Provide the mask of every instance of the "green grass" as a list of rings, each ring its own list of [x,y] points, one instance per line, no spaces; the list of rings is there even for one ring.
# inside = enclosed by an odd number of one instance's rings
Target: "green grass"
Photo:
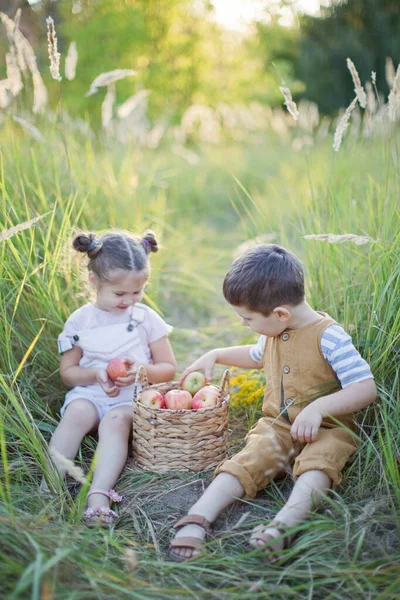
[[[66,125],[40,124],[46,143],[35,142],[9,119],[1,128],[0,177],[1,230],[47,212],[43,220],[0,244],[0,384],[2,400],[0,410],[0,585],[1,597],[43,599],[181,599],[312,598],[392,599],[400,594],[399,504],[400,500],[399,336],[400,332],[398,135],[365,141],[346,140],[335,157],[327,143],[303,154],[268,139],[263,146],[231,144],[224,148],[199,147],[200,163],[194,167],[170,153],[168,147],[144,151],[90,138]],[[348,329],[373,370],[379,390],[379,400],[359,417],[360,451],[347,469],[343,483],[305,525],[281,562],[272,566],[245,544],[253,524],[272,516],[289,492],[290,480],[277,482],[251,502],[238,502],[221,516],[209,545],[209,555],[183,565],[167,562],[171,526],[200,493],[211,475],[159,476],[135,471],[129,463],[117,487],[125,496],[120,524],[112,531],[86,529],[79,519],[84,500],[73,485],[63,491],[57,476],[52,478],[61,495],[51,500],[39,494],[39,483],[47,458],[46,442],[55,426],[65,391],[59,379],[56,339],[67,316],[87,299],[84,268],[69,249],[70,236],[77,229],[99,230],[116,226],[140,232],[150,226],[159,234],[163,248],[152,260],[153,272],[147,299],[175,328],[171,338],[181,369],[207,348],[256,340],[250,331],[242,328],[221,294],[222,278],[239,243],[263,233],[298,253],[306,265],[309,302],[317,309],[327,311]],[[370,236],[377,242],[364,246],[304,240],[304,234],[347,233]],[[88,437],[77,459],[88,469],[96,440]],[[135,549],[140,564],[130,572],[124,560],[125,549]],[[252,407],[232,415],[232,423],[247,422],[256,415]]]

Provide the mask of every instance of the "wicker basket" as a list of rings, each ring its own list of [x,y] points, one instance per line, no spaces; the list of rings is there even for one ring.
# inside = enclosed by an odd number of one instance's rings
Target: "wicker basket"
[[[220,462],[226,458],[228,446],[229,371],[225,371],[219,387],[219,402],[215,407],[196,410],[173,410],[148,407],[140,403],[141,391],[150,388],[144,367],[140,367],[137,374],[133,402],[133,442],[134,460],[137,466],[147,471],[158,472],[170,472],[201,471],[213,468]],[[178,381],[153,385],[151,387],[164,394],[168,391],[179,387]]]

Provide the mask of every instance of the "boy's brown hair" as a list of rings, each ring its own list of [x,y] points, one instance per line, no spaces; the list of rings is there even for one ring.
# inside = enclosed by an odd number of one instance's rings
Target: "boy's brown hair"
[[[280,246],[271,244],[262,244],[252,248],[235,260],[226,275],[223,284],[223,293],[225,298],[231,305],[245,307],[254,312],[258,312],[268,317],[277,306],[288,305],[296,306],[304,300],[304,273],[302,265],[297,257],[291,252]]]

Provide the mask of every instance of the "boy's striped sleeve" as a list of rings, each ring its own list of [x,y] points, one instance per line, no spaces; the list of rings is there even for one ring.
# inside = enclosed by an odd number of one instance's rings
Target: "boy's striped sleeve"
[[[341,384],[342,389],[350,385],[373,377],[372,373],[368,364],[361,356],[353,344],[350,335],[346,333],[341,326],[336,324],[327,328],[324,332],[321,338],[321,350],[325,359],[330,365],[335,372]]]
[[[266,335],[261,335],[259,338],[257,343],[251,348],[250,353],[251,358],[256,362],[260,362],[262,358],[264,351],[266,339]]]

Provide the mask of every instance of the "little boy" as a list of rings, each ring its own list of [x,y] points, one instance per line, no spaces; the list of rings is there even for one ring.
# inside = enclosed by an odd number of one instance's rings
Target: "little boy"
[[[342,469],[356,450],[353,413],[368,406],[376,397],[376,387],[369,367],[352,344],[350,336],[327,314],[314,311],[305,300],[303,267],[294,254],[277,245],[259,245],[246,252],[235,261],[226,275],[223,285],[224,296],[245,325],[261,335],[257,344],[216,349],[205,354],[184,371],[181,380],[191,371],[204,370],[207,379],[211,379],[215,364],[253,369],[265,368],[266,387],[263,405],[264,416],[255,424],[246,437],[244,449],[218,466],[213,480],[203,495],[175,526],[178,532],[171,544],[170,556],[176,560],[185,560],[204,552],[204,540],[211,524],[223,509],[239,498],[251,498],[292,463],[295,484],[288,501],[271,522],[255,527],[249,541],[251,546],[267,548],[271,560],[276,560],[291,541],[290,531],[307,516],[326,490],[340,483]]]

